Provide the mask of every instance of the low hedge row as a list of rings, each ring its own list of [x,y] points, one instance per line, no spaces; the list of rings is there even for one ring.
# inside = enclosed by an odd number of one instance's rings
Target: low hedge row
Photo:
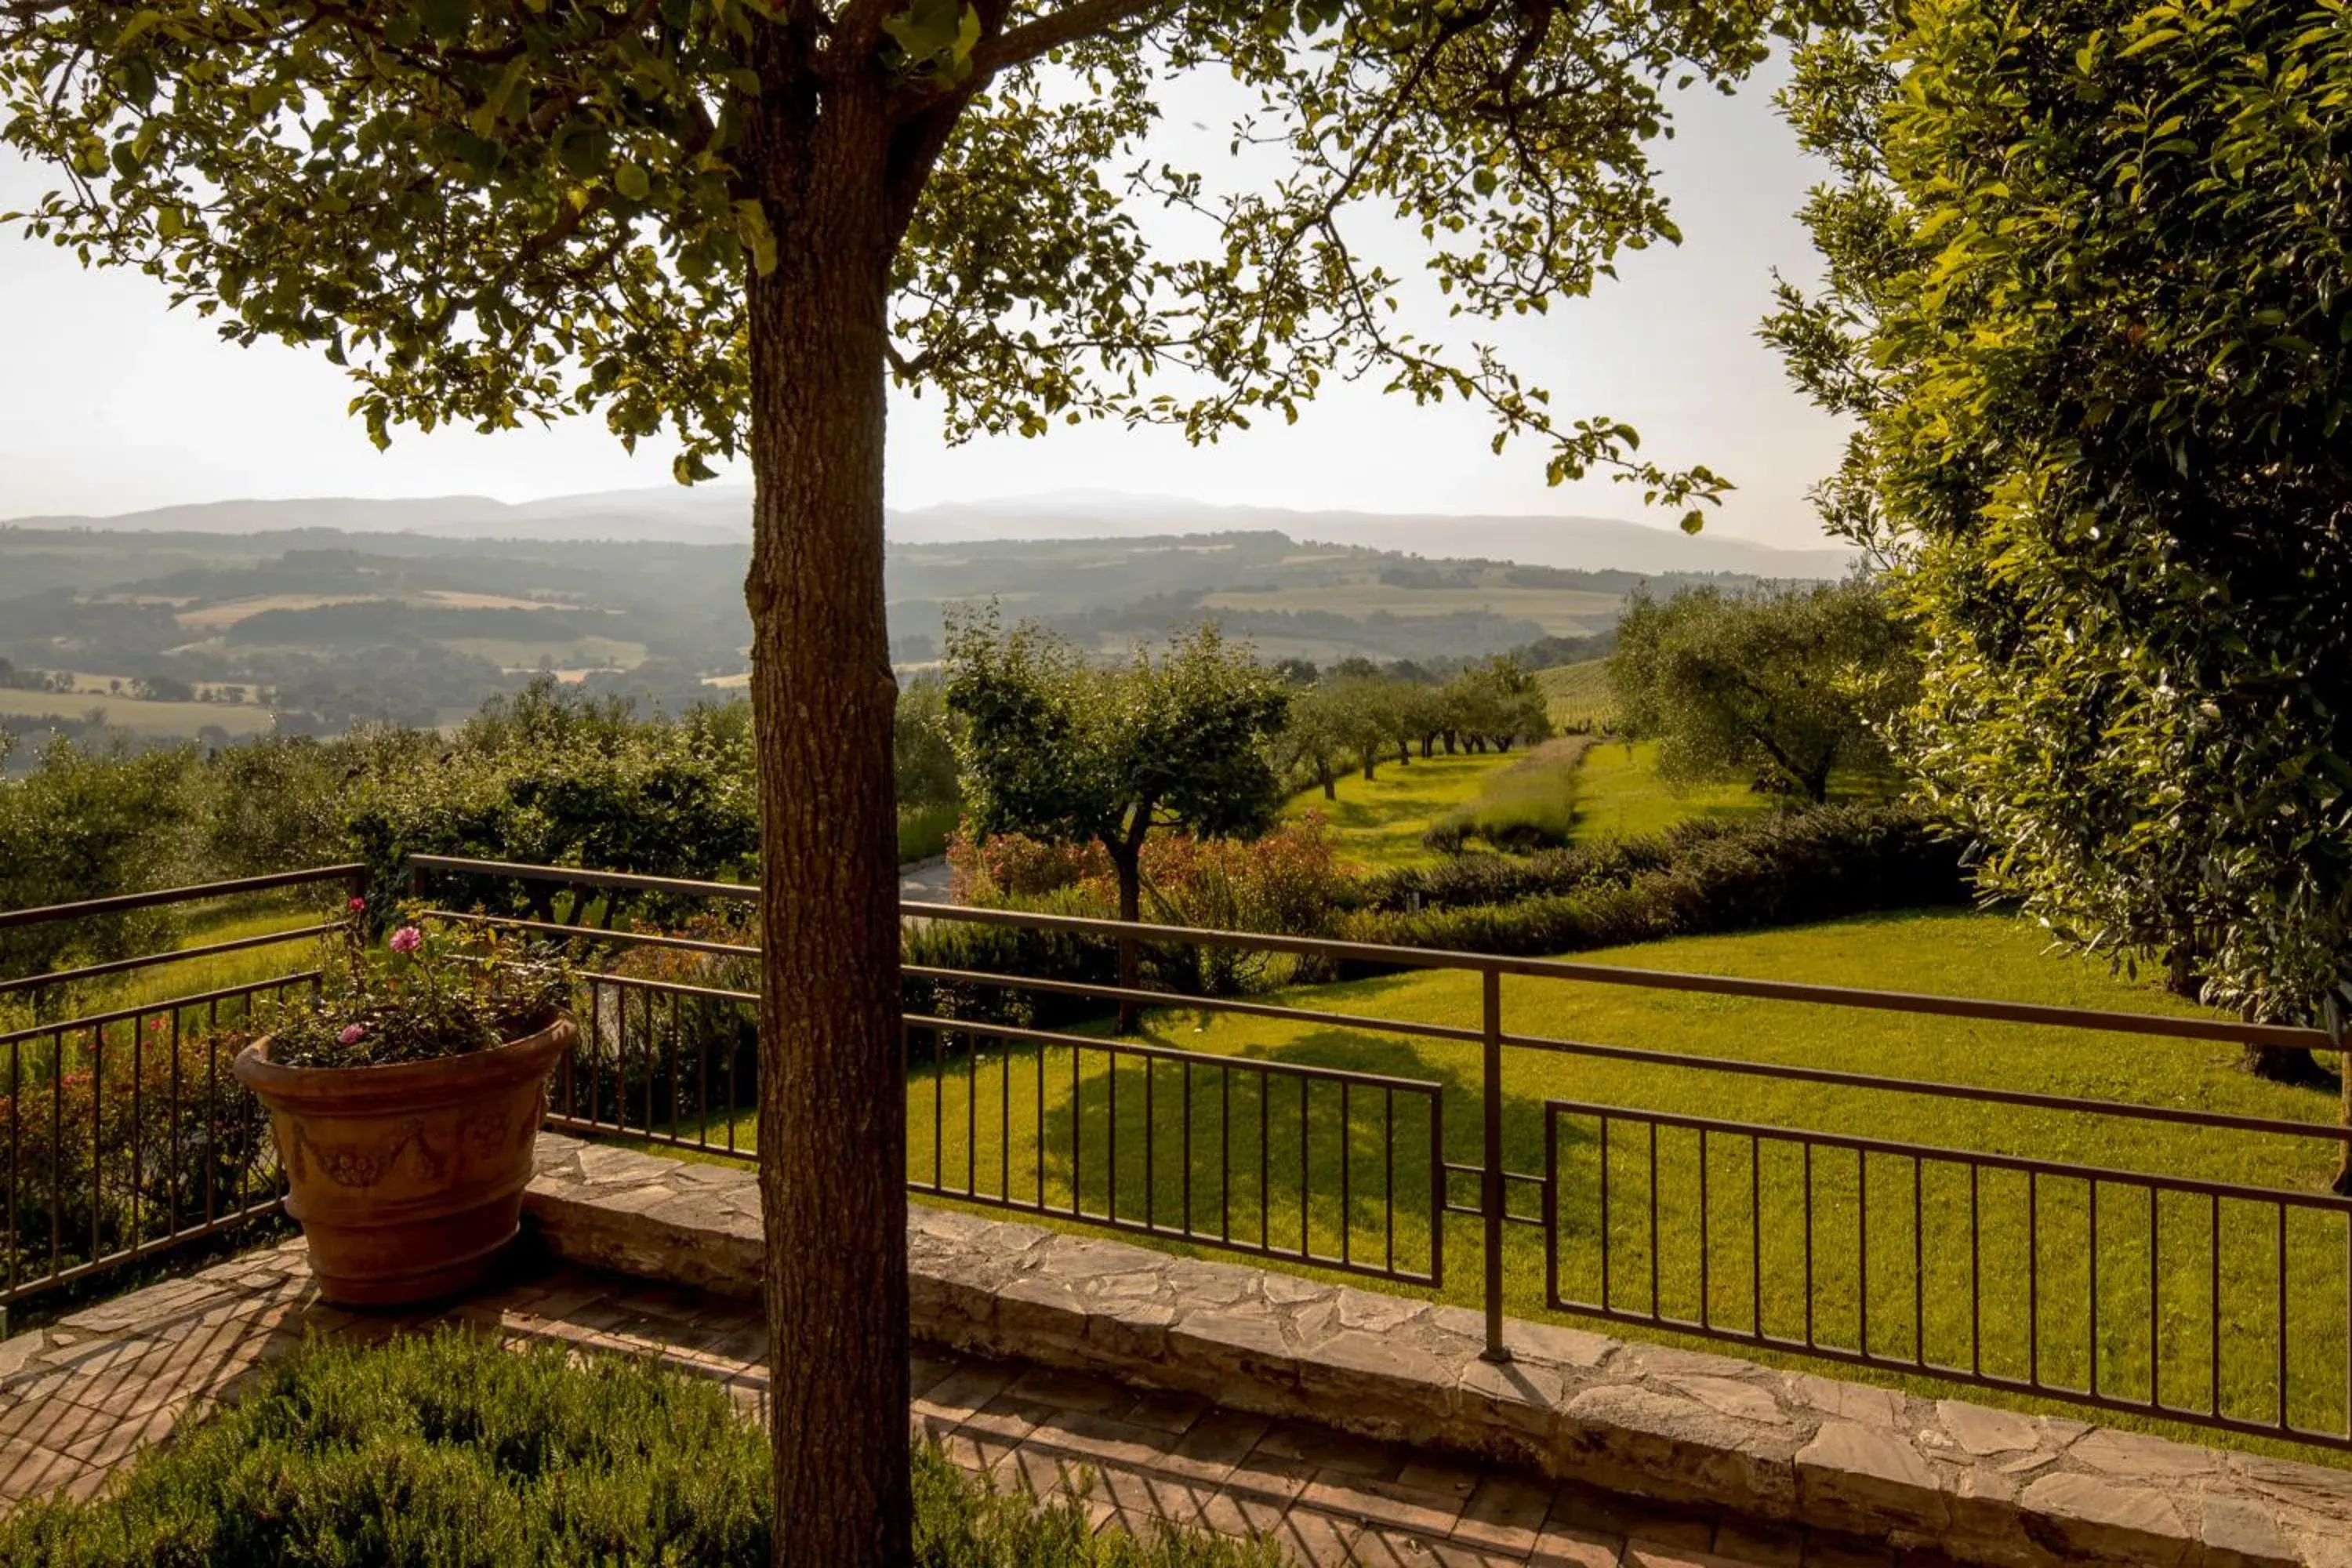
[[[1675,936],[1799,924],[1874,911],[1965,903],[1970,895],[1958,845],[1939,836],[1914,808],[1899,805],[1830,805],[1779,814],[1739,824],[1694,822],[1653,837],[1601,842],[1528,858],[1476,857],[1383,878],[1346,926],[1354,940],[1516,956],[1576,952]]]
[[[118,1487],[95,1500],[36,1503],[0,1523],[0,1563],[73,1568],[615,1568],[625,1564],[768,1568],[772,1522],[768,1434],[739,1416],[720,1384],[646,1363],[598,1357],[573,1365],[561,1344],[512,1352],[484,1337],[446,1331],[373,1348],[313,1345],[272,1370],[262,1387],[229,1409],[142,1456]],[[1273,1546],[1178,1531],[1141,1539],[1113,1529],[1097,1535],[1081,1503],[1041,1504],[1018,1492],[995,1493],[928,1447],[915,1452],[914,1568],[1277,1568]]]

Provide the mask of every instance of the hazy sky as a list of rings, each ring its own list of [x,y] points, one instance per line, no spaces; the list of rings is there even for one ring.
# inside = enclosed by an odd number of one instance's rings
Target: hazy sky
[[[0,518],[39,513],[108,514],[166,504],[246,497],[490,495],[508,500],[667,483],[668,450],[626,455],[596,421],[502,436],[402,432],[381,456],[343,412],[352,387],[319,354],[269,345],[236,349],[191,312],[167,312],[162,286],[136,273],[83,272],[65,252],[10,236],[0,238],[0,289],[7,322],[0,351]],[[1809,280],[1812,252],[1791,215],[1815,175],[1769,108],[1768,76],[1731,100],[1686,93],[1660,164],[1685,243],[1625,257],[1620,281],[1545,317],[1515,321],[1491,334],[1528,378],[1552,390],[1556,411],[1611,413],[1642,430],[1645,453],[1665,463],[1707,462],[1740,486],[1709,526],[1778,544],[1810,544],[1819,536],[1803,491],[1833,463],[1839,431],[1787,387],[1774,356],[1753,338],[1774,267]],[[1084,487],[1180,494],[1218,502],[1398,511],[1573,512],[1640,518],[1639,495],[1606,481],[1549,489],[1535,446],[1489,454],[1487,424],[1468,410],[1420,408],[1367,387],[1339,387],[1288,428],[1276,424],[1199,450],[1170,434],[1094,427],[945,448],[925,404],[894,404],[889,483],[894,506]],[[20,205],[52,182],[0,153],[0,211]]]

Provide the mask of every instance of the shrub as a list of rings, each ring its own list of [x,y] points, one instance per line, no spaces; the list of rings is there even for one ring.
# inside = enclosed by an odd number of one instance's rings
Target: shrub
[[[1382,879],[1365,909],[1348,922],[1347,934],[1358,940],[1514,955],[1567,952],[1674,936],[1810,922],[1883,910],[1965,902],[1969,889],[1956,844],[1938,836],[1913,807],[1825,806],[1788,812],[1740,824],[1688,823],[1649,839],[1609,841],[1517,860],[1483,856]]]
[[[1482,838],[1498,851],[1519,854],[1567,845],[1573,826],[1577,771],[1591,743],[1589,737],[1573,737],[1546,744],[1523,761],[1490,776],[1472,802],[1444,816],[1423,835],[1423,843],[1445,855],[1459,854],[1470,837]]]
[[[651,1363],[593,1356],[573,1365],[561,1345],[506,1352],[487,1338],[447,1330],[373,1348],[313,1343],[278,1366],[242,1402],[141,1458],[113,1493],[96,1500],[36,1503],[0,1525],[0,1561],[72,1568],[203,1568],[366,1563],[394,1568],[693,1563],[698,1568],[766,1568],[772,1543],[767,1436],[738,1415],[721,1385]],[[1143,1540],[1112,1531],[1095,1537],[1082,1504],[993,1494],[928,1447],[914,1455],[917,1568],[1275,1568],[1272,1548],[1182,1533]]]
[[[157,1015],[109,1026],[94,1050],[89,1028],[73,1031],[49,1054],[37,1038],[18,1058],[19,1079],[0,1095],[0,1149],[12,1150],[16,1172],[7,1194],[16,1228],[0,1236],[0,1254],[12,1250],[18,1275],[29,1276],[106,1256],[191,1225],[236,1207],[238,1194],[257,1199],[275,1193],[274,1176],[264,1165],[268,1130],[258,1102],[234,1081],[229,1065],[250,1038],[247,1033],[184,1027],[174,1036],[168,1016]]]

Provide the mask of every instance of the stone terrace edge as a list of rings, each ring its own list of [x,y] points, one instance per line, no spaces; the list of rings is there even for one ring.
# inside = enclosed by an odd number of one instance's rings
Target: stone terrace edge
[[[1429,1447],[1671,1503],[1706,1503],[1771,1523],[1811,1525],[2001,1568],[2092,1563],[2153,1563],[2191,1568],[2352,1568],[2352,1472],[1881,1388],[1552,1325],[1509,1321],[1507,1365],[1481,1361],[1483,1320],[1478,1312],[1234,1264],[1183,1258],[1134,1245],[915,1204],[908,1226],[913,1331],[919,1340],[1204,1396],[1234,1408]],[[544,1247],[563,1260],[724,1294],[757,1295],[762,1258],[756,1175],[542,1133],[525,1215]]]

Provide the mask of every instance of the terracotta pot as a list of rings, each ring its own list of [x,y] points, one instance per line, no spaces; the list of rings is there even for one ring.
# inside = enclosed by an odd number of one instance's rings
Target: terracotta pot
[[[561,1016],[537,1034],[493,1048],[428,1061],[347,1068],[303,1068],[273,1062],[266,1037],[238,1055],[233,1071],[267,1107],[289,1192],[284,1205],[308,1236],[312,1273],[327,1300],[364,1307],[405,1304],[446,1296],[482,1282],[516,1236],[551,1068],[577,1038],[572,1019]]]

